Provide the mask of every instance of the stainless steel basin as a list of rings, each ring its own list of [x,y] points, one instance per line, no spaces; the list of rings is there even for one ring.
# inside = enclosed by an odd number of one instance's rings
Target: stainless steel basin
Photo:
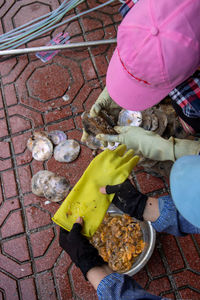
[[[145,243],[145,246],[143,251],[137,258],[132,267],[129,271],[122,273],[131,276],[135,274],[141,270],[146,264],[150,258],[154,250],[156,238],[156,233],[151,224],[148,220],[148,222],[145,221],[143,222],[138,221],[140,222],[141,229],[143,233],[143,239]],[[112,215],[121,214],[119,215],[125,214],[115,206],[112,204],[111,204],[108,210],[108,213]]]

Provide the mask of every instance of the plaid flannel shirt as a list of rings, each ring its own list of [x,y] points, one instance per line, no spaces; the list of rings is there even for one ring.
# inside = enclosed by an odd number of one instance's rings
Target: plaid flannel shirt
[[[179,85],[169,93],[170,98],[181,108],[183,114],[188,118],[200,118],[200,71],[198,70],[189,78],[185,81]],[[139,0],[128,0],[121,6],[120,11],[122,17],[126,17],[125,16],[128,12]]]

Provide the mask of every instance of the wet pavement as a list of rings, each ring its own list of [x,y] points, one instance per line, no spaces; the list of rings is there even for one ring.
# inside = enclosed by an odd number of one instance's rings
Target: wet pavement
[[[13,300],[17,299],[30,300],[39,299],[43,300],[56,299],[97,299],[95,291],[90,284],[85,281],[81,273],[72,263],[67,254],[62,251],[58,244],[58,234],[59,228],[52,222],[51,218],[60,205],[56,203],[46,203],[45,199],[36,196],[31,193],[30,179],[37,171],[45,169],[66,177],[72,186],[76,183],[93,158],[92,151],[80,142],[82,133],[81,114],[84,110],[89,109],[99,95],[105,84],[106,71],[115,46],[108,45],[75,50],[63,50],[47,63],[43,63],[32,54],[13,57],[0,63],[0,78],[1,82],[0,103],[0,236],[1,243],[0,264],[0,299]],[[196,235],[178,238],[165,234],[158,234],[155,250],[148,264],[134,277],[140,284],[150,292],[174,299],[200,299],[200,237]],[[33,160],[30,152],[26,147],[27,140],[35,130],[63,130],[69,138],[77,140],[81,145],[81,151],[78,159],[71,163],[58,163],[53,157],[44,163]],[[120,4],[116,2],[99,10],[74,21],[66,27],[59,28],[54,31],[52,37],[63,30],[69,32],[72,42],[107,39],[116,37],[116,31],[121,18],[118,12]],[[0,0],[0,34],[57,8],[60,2],[43,0],[39,2],[27,0],[16,1],[6,1]],[[155,196],[168,193],[168,179],[160,178],[151,175],[138,168],[134,174],[135,181],[142,192]],[[72,15],[105,1],[85,1],[76,10],[70,11]],[[50,35],[46,35],[37,41],[30,42],[27,46],[45,45],[50,39]]]

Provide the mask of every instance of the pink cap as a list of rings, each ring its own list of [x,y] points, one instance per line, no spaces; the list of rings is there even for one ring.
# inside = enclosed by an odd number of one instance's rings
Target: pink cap
[[[107,72],[106,85],[111,98],[122,107],[131,110],[144,110],[158,103],[173,89],[194,73],[200,64],[200,25],[199,21],[200,9],[200,0],[139,0],[126,16],[119,27],[117,37],[117,46],[111,59]]]

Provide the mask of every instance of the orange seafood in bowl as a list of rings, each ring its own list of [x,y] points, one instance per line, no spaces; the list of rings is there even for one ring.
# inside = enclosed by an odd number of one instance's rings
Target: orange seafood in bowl
[[[97,248],[104,261],[108,262],[108,263],[112,270],[121,273],[123,273],[131,269],[138,256],[141,254],[145,246],[145,243],[143,239],[143,234],[139,222],[135,221],[133,218],[126,214],[120,215],[112,215],[106,214],[106,215],[102,223],[98,229],[90,240],[93,246]]]

